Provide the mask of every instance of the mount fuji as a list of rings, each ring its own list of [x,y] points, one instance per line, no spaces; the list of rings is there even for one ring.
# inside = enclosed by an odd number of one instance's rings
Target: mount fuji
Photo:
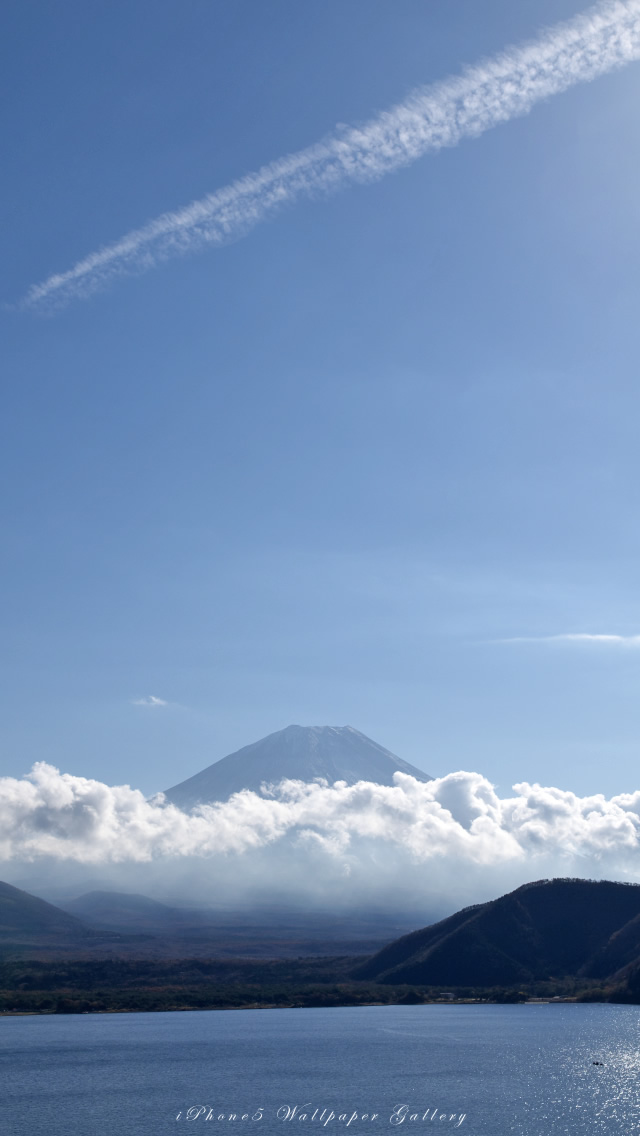
[[[167,790],[164,797],[184,811],[199,805],[226,800],[233,794],[245,788],[259,793],[262,784],[276,784],[284,779],[295,779],[308,782],[320,777],[330,782],[343,781],[350,785],[362,780],[384,785],[393,785],[393,773],[400,771],[422,782],[433,780],[428,774],[403,760],[352,727],[312,726],[291,725],[221,759],[195,775]]]

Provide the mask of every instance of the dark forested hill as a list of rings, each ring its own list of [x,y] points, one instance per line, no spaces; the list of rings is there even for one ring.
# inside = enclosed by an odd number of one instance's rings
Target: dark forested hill
[[[345,956],[373,949],[393,927],[379,914],[379,924],[363,922],[354,915],[348,929],[328,913],[318,916],[318,927],[285,911],[246,915],[246,926],[220,914],[182,911],[138,895],[95,893],[82,897],[74,907],[92,926],[48,903],[5,883],[0,883],[0,958],[55,957],[94,959],[115,953],[122,959],[204,958],[224,960],[234,956],[259,959],[333,955],[337,973],[359,986],[366,983],[407,990],[408,985],[426,990],[471,988],[487,992],[498,988],[533,989],[549,982],[587,993],[595,990],[622,1001],[640,1001],[640,885],[557,878],[529,884],[495,900],[464,909],[439,922],[396,939],[350,971]],[[359,941],[345,938],[346,930]]]
[[[542,979],[572,975],[597,978],[610,976],[640,956],[640,886],[606,881],[555,879],[525,885],[498,899],[463,910],[438,923],[398,939],[358,968],[353,977],[387,983],[406,983],[486,986],[527,983]]]
[[[93,932],[74,916],[30,894],[0,881],[0,945],[5,944],[35,946],[83,946],[93,939]]]
[[[0,1013],[191,1009],[242,1006],[409,1004],[450,999],[453,990],[461,1000],[510,1002],[536,998],[572,998],[582,1001],[640,1002],[640,885],[567,879],[530,883],[496,900],[464,909],[434,925],[398,938],[369,958],[348,958],[354,944],[341,939],[339,926],[328,912],[322,916],[322,938],[306,941],[300,937],[307,924],[285,926],[292,913],[272,911],[270,920],[243,925],[197,926],[193,912],[185,913],[142,896],[102,893],[85,896],[79,906],[94,916],[93,928],[50,904],[0,882]],[[129,934],[98,922],[116,917],[157,924],[165,934]],[[355,917],[351,933],[365,928]]]

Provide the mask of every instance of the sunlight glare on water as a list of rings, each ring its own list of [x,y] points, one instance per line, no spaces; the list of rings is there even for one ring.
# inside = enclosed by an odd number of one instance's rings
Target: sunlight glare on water
[[[3,1091],[0,1109],[2,1136],[158,1136],[168,1133],[261,1132],[343,1132],[375,1134],[457,1131],[487,1136],[629,1135],[640,1130],[640,1010],[635,1006],[567,1005],[411,1006],[178,1013],[21,1017],[0,1020],[0,1060]]]

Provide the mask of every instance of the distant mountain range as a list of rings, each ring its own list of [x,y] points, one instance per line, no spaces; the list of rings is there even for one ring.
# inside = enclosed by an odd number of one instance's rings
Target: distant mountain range
[[[372,911],[351,911],[347,913],[309,912],[282,907],[255,907],[242,911],[207,909],[183,909],[164,904],[143,895],[95,890],[58,907],[6,883],[0,883],[0,959],[8,954],[34,954],[97,957],[116,953],[119,957],[137,958],[198,957],[293,958],[306,956],[365,955],[404,932],[413,922],[408,916]]]
[[[292,725],[221,759],[197,774],[167,790],[164,796],[185,812],[198,805],[227,800],[234,793],[247,789],[259,792],[262,784],[276,784],[285,779],[297,779],[307,782],[324,777],[330,784],[344,780],[349,786],[363,780],[385,785],[393,785],[393,774],[398,771],[408,774],[422,782],[433,780],[429,775],[403,760],[350,726],[338,727],[323,726],[307,727]]]
[[[185,913],[142,896],[94,892],[75,901],[74,909],[94,915],[91,925],[8,884],[0,884],[0,1010],[76,1012],[100,1009],[166,1009],[248,1005],[352,1005],[371,1002],[414,1003],[436,998],[443,989],[496,1001],[524,1001],[529,993],[556,991],[588,1000],[640,1003],[640,885],[567,879],[531,883],[491,902],[467,908],[438,923],[395,939],[369,958],[349,959],[356,941],[344,942],[346,923],[327,913],[314,941],[304,939],[305,919],[280,910],[262,915],[260,924],[230,925],[196,925],[200,913]],[[116,918],[131,928],[147,927],[146,933],[118,932],[101,920]],[[393,929],[382,912],[370,925],[380,935]],[[365,926],[354,914],[349,930],[352,936]],[[195,919],[189,928],[179,929],[182,918]],[[365,938],[360,940],[360,955],[367,951]],[[148,934],[151,926],[164,934]]]
[[[609,979],[640,960],[640,885],[613,882],[572,879],[557,879],[528,884],[498,899],[463,910],[435,924],[409,934],[388,945],[354,971],[354,977],[389,984],[451,985],[488,987],[507,984],[525,984],[545,979],[573,976],[591,979]]]
[[[94,940],[95,934],[77,918],[59,908],[4,882],[0,882],[0,948],[38,947],[44,944],[52,946],[84,948]]]
[[[59,905],[65,911],[88,924],[122,932],[145,933],[163,935],[176,931],[183,932],[211,923],[212,915],[200,910],[176,908],[141,894],[96,890]]]

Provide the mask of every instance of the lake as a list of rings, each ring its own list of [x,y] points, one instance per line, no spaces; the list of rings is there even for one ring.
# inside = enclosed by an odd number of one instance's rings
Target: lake
[[[17,1017],[0,1019],[0,1129],[4,1136],[105,1136],[217,1133],[339,1132],[378,1134],[452,1132],[492,1135],[631,1134],[640,1131],[640,1007],[600,1005],[412,1006]]]

